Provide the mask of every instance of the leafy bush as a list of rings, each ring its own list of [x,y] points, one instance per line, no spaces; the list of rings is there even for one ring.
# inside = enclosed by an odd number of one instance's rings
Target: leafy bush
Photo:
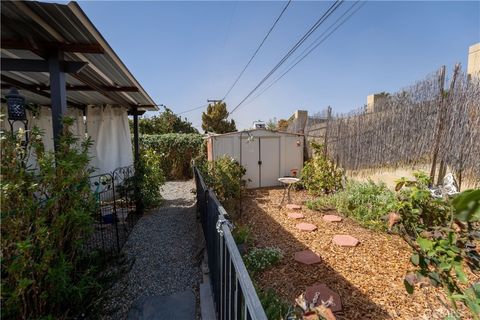
[[[475,243],[472,235],[480,219],[480,190],[468,190],[456,195],[453,199],[433,198],[427,187],[429,180],[428,176],[422,173],[415,173],[416,180],[401,179],[397,185],[400,203],[398,207],[402,219],[399,229],[405,240],[411,247],[413,251],[410,261],[415,268],[414,273],[406,276],[404,282],[407,292],[412,293],[416,282],[427,282],[438,287],[443,287],[455,310],[457,310],[457,302],[463,303],[471,312],[473,319],[480,319],[480,284],[474,282],[465,271],[466,265],[475,273],[480,270],[480,255],[475,249]]]
[[[308,202],[307,205],[310,209],[318,210],[333,207],[346,216],[353,218],[365,227],[378,230],[385,230],[385,224],[382,218],[390,212],[396,210],[397,204],[396,196],[394,192],[388,189],[384,183],[376,184],[372,180],[364,182],[349,181],[344,190],[328,196],[323,196],[314,201]]]
[[[154,135],[144,135],[140,136],[140,143],[145,150],[151,149],[156,152],[161,158],[160,165],[167,179],[183,179],[192,178],[191,161],[200,154],[203,140],[203,135],[191,133],[187,134],[179,133],[168,133],[170,134]]]
[[[424,173],[420,172],[414,173],[415,180],[408,180],[403,178],[398,181],[395,189],[398,191],[398,204],[397,209],[402,219],[402,224],[407,234],[414,238],[422,231],[431,228],[447,225],[452,219],[453,209],[448,199],[432,197],[431,193],[428,187],[430,181],[430,177]]]
[[[168,108],[164,106],[164,112],[160,113],[160,115],[147,118],[139,118],[139,128],[140,134],[149,134],[153,135],[157,134],[178,133],[198,133],[198,130],[191,125],[193,124],[185,118],[183,119],[179,116],[174,113]],[[130,120],[130,130],[133,131],[133,122],[134,121]]]
[[[288,313],[290,309],[289,304],[282,299],[273,289],[270,288],[265,290],[257,290],[258,296],[267,316],[267,319],[271,320],[275,320],[284,319]]]
[[[95,207],[95,199],[90,188],[89,176],[92,171],[89,167],[88,149],[90,145],[89,139],[80,148],[76,148],[77,139],[69,132],[68,127],[73,121],[66,117],[64,134],[59,141],[59,147],[55,154],[44,150],[41,133],[35,128],[30,133],[30,141],[27,147],[21,146],[22,134],[21,130],[16,137],[1,132],[1,214],[2,258],[1,281],[2,318],[19,318],[62,317],[73,314],[84,306],[84,302],[98,291],[98,284],[95,280],[95,274],[89,265],[80,264],[83,256],[82,245],[91,228],[93,220],[91,215]],[[34,156],[39,168],[26,167],[30,156]]]
[[[249,239],[250,241],[251,232],[248,226],[239,226],[241,227],[236,227],[233,231],[233,236],[236,244],[243,244],[248,243]]]
[[[214,161],[207,161],[204,159],[196,159],[196,165],[202,174],[207,185],[213,189],[219,200],[229,213],[235,212],[236,213],[240,212],[239,200],[240,200],[245,191],[246,182],[243,178],[247,170],[234,159],[226,155]]]
[[[161,167],[162,158],[154,151],[150,149],[142,150],[139,161],[135,165],[135,174],[132,178],[133,188],[139,192],[135,192],[135,199],[138,203],[139,199],[145,208],[151,208],[159,205],[162,201],[161,190],[161,186],[165,184],[165,177]]]
[[[282,251],[278,248],[268,247],[266,248],[255,248],[246,254],[243,259],[247,270],[253,274],[263,271],[272,266],[276,264],[282,259],[283,255]]]
[[[323,153],[323,146],[312,142],[312,147],[314,151],[314,155],[312,159],[308,160],[305,164],[301,172],[301,183],[311,194],[319,194],[324,193],[328,194],[336,191],[342,189],[342,178],[344,173],[342,169],[336,167],[333,162]]]

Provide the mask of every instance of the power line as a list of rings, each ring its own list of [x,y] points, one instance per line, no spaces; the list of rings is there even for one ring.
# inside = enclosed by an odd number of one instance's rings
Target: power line
[[[187,110],[177,113],[177,115],[178,115],[194,111],[200,109],[201,109],[207,106],[209,104],[203,104],[203,105]]]
[[[232,85],[224,96],[222,100],[225,100],[226,98],[232,90],[236,85],[244,73],[263,45],[271,33],[282,16],[286,10],[289,6],[292,0],[289,0],[271,27],[249,60]]]
[[[248,93],[246,97],[241,100],[241,102],[229,113],[231,114],[241,106],[265,81],[288,59],[318,28],[336,9],[341,5],[343,0],[337,0],[315,23],[302,37],[290,50],[264,78]]]
[[[347,10],[324,32],[298,56],[296,60],[292,62],[286,71],[285,71],[279,76],[269,84],[263,90],[250,100],[247,104],[251,103],[255,100],[281,79],[289,72],[299,63],[315,50],[317,47],[325,41],[340,27],[352,16],[366,4],[366,2],[363,2],[331,31],[329,32],[330,28],[331,29],[349,12],[357,5],[361,2],[357,1]]]

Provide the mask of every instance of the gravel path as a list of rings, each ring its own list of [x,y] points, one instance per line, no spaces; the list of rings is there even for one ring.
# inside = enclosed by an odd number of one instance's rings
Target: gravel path
[[[199,232],[196,218],[195,197],[191,191],[195,188],[194,181],[168,181],[161,192],[165,200],[163,206],[145,215],[139,220],[123,248],[123,252],[128,260],[133,261],[132,267],[123,277],[119,279],[107,293],[108,299],[104,304],[104,319],[125,319],[133,302],[143,296],[168,295],[186,290],[190,288],[198,295],[198,287],[201,280],[200,268],[194,258],[197,252]]]

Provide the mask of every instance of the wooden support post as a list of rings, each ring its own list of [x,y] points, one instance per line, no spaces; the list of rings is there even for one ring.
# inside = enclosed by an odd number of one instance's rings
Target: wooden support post
[[[434,138],[434,143],[432,155],[432,165],[430,175],[430,181],[431,185],[434,185],[434,181],[436,169],[436,165],[438,154],[444,118],[443,105],[444,98],[445,94],[444,95],[445,75],[446,67],[442,66],[439,72],[439,85],[440,89],[439,94],[439,101],[437,115],[437,126]]]
[[[140,160],[139,139],[139,133],[138,118],[139,114],[136,109],[135,111],[134,109],[133,116],[133,131],[134,135],[133,139],[134,143],[134,165],[136,169],[138,164]],[[136,212],[143,215],[144,209],[143,199],[139,195],[141,194],[138,183],[135,183],[134,190],[136,197],[137,200],[135,206],[136,204]],[[137,170],[136,170],[134,174],[138,174]]]
[[[133,116],[133,121],[134,131],[133,129],[134,137],[134,160],[136,164],[138,162],[140,157],[139,148],[139,137],[138,118],[138,113],[134,113]]]
[[[59,139],[63,131],[63,127],[62,118],[66,115],[67,105],[66,84],[65,73],[62,68],[61,65],[63,58],[63,52],[56,51],[50,53],[48,57],[48,62],[50,77],[50,88],[51,100],[52,116],[53,134],[55,150],[57,150],[59,145]]]

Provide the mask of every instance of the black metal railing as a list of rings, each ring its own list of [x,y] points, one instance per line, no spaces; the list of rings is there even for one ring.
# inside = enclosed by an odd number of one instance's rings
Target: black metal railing
[[[197,207],[200,214],[201,222],[206,242],[209,269],[212,289],[217,318],[221,320],[232,319],[240,319],[267,320],[266,316],[256,292],[231,233],[230,224],[225,217],[227,214],[225,210],[218,200],[214,192],[206,186],[205,182],[198,169],[194,167],[194,172],[196,185]]]
[[[125,243],[129,235],[140,216],[136,209],[133,182],[134,170],[133,166],[118,168],[110,173],[99,174],[89,178],[96,198],[96,207],[94,217],[93,231],[87,240],[85,246],[86,251],[94,251],[98,250],[106,253],[119,252]]]

